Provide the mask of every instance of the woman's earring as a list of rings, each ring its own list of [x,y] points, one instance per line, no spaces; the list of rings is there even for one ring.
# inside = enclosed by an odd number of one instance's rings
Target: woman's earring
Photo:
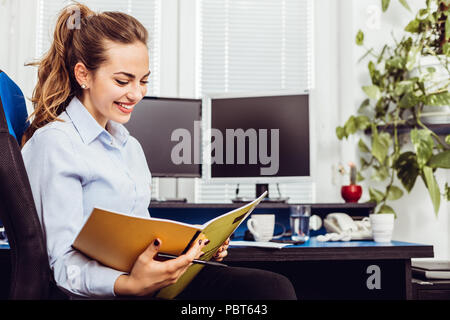
[[[82,84],[81,87],[82,89],[86,89],[87,88],[86,84]]]

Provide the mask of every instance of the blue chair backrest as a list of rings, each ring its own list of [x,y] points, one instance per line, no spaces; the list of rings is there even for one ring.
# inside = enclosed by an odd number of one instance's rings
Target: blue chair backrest
[[[29,121],[26,120],[28,115],[23,94],[19,87],[10,79],[6,73],[0,70],[0,96],[4,111],[9,131],[10,134],[17,140],[20,146],[23,134],[29,125]]]

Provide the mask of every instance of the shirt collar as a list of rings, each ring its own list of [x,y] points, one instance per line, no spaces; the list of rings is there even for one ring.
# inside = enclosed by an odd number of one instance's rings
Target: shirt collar
[[[106,126],[108,131],[99,124],[92,116],[86,108],[77,97],[74,97],[66,108],[66,112],[72,121],[72,122],[79,134],[85,144],[89,144],[98,137],[104,136],[109,138],[108,144],[113,138],[121,145],[124,145],[128,139],[129,133],[128,131],[122,124],[109,120]]]

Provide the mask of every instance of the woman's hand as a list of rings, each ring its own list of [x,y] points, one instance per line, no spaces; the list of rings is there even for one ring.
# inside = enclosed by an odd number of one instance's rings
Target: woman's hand
[[[136,295],[141,296],[148,295],[160,289],[176,282],[192,263],[193,259],[197,259],[203,254],[202,250],[207,242],[207,239],[197,241],[188,251],[187,253],[178,257],[179,258],[163,261],[155,260],[161,244],[161,240],[157,239],[138,257],[129,275],[122,275],[118,277],[114,285],[114,291],[116,295]]]
[[[217,261],[221,261],[226,257],[228,253],[227,250],[229,245],[230,239],[229,237],[222,245],[218,250],[214,256],[213,257],[214,260]]]

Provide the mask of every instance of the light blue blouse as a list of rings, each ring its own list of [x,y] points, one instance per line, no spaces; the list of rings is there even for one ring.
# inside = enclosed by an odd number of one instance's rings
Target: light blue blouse
[[[75,96],[59,118],[65,122],[54,121],[37,130],[32,137],[23,147],[22,153],[38,214],[46,240],[50,266],[53,271],[55,280],[59,287],[77,296],[96,297],[114,296],[114,283],[122,272],[106,267],[75,250],[71,246],[78,233],[94,207],[98,207],[135,216],[149,217],[148,208],[151,196],[151,175],[142,149],[138,141],[132,137],[124,126],[110,120],[105,129],[99,125],[79,100]]]

